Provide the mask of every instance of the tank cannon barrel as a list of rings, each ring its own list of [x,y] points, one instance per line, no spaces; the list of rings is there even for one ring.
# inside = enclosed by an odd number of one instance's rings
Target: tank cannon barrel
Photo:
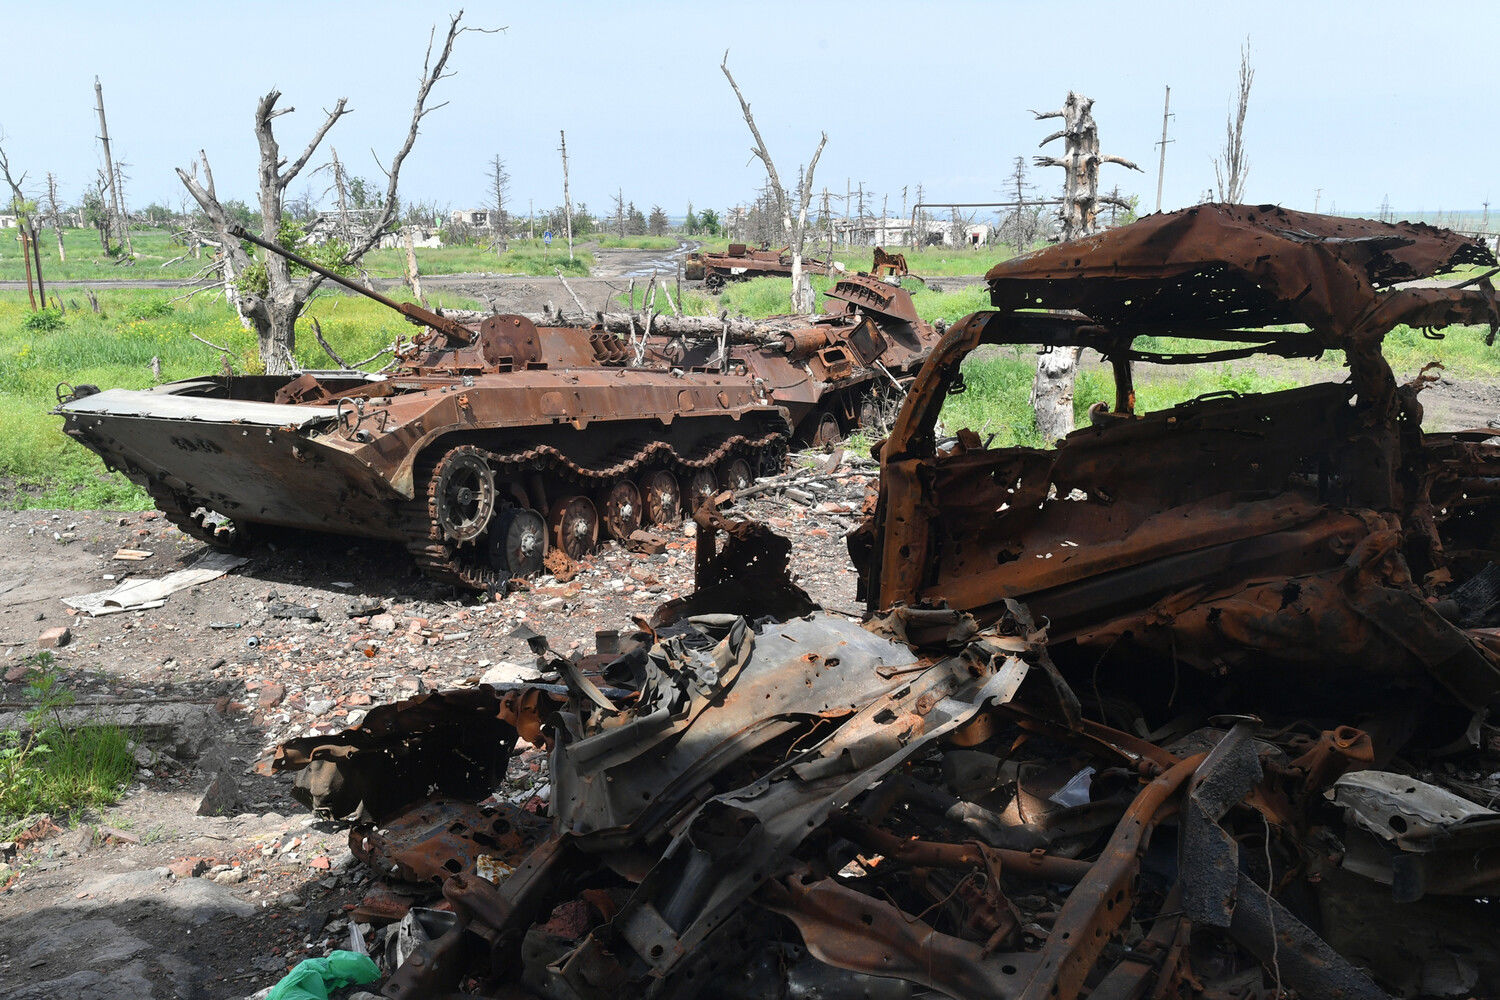
[[[374,300],[399,313],[415,325],[427,326],[463,343],[472,342],[474,334],[469,330],[455,321],[417,305],[397,302],[373,290],[350,280],[323,266],[289,249],[250,233],[239,224],[232,224],[226,228],[229,235],[249,242],[318,274],[356,293]]]

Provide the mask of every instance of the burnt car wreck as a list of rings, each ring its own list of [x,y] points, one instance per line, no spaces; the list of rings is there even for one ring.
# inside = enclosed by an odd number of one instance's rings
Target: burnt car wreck
[[[698,593],[661,609],[615,648],[562,657],[535,636],[531,647],[556,683],[438,692],[372,710],[358,728],[284,743],[273,762],[314,810],[352,819],[351,850],[408,903],[364,912],[402,921],[404,945],[382,989],[386,997],[969,997],[1033,998],[1464,997],[1500,992],[1494,892],[1500,885],[1500,769],[1487,716],[1500,691],[1500,527],[1493,513],[1500,453],[1489,432],[1424,434],[1417,383],[1398,386],[1380,344],[1394,326],[1500,325],[1500,300],[1489,285],[1401,288],[1398,283],[1495,260],[1484,247],[1444,231],[1239,206],[1200,206],[1004,263],[989,273],[995,309],[955,323],[926,362],[879,454],[883,471],[876,510],[850,541],[869,612],[862,623],[814,607],[785,575],[789,543],[764,528],[699,509]],[[938,434],[941,402],[962,380],[961,360],[983,342],[1093,348],[1111,361],[1118,395],[1054,449],[988,448],[975,433]],[[1134,413],[1132,364],[1344,351],[1350,380],[1265,394],[1215,394],[1147,415]],[[521,741],[547,749],[547,788],[524,805],[492,795]],[[1139,338],[1167,336],[1232,345],[1169,355]]]

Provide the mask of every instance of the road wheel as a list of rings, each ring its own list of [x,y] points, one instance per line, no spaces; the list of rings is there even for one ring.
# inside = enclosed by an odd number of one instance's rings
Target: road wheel
[[[687,490],[688,502],[691,510],[696,512],[700,506],[712,499],[718,491],[718,483],[711,469],[698,469],[693,472],[689,478]]]
[[[705,287],[713,294],[717,294],[723,289],[726,280],[723,275],[715,273],[710,273],[704,277]]]
[[[643,501],[643,511],[646,522],[653,526],[672,526],[680,521],[682,509],[681,492],[675,476],[665,470],[656,470],[646,474],[639,482]]]
[[[640,490],[630,481],[619,481],[607,489],[602,497],[602,520],[606,529],[613,538],[622,541],[628,540],[631,534],[642,526],[643,504]]]
[[[748,488],[755,480],[749,463],[743,457],[735,457],[724,463],[720,471],[720,477],[725,489],[737,491]]]
[[[559,499],[553,506],[551,515],[552,543],[573,559],[579,559],[594,548],[598,540],[599,517],[593,502],[580,494]]]
[[[532,577],[541,570],[548,548],[546,524],[540,513],[530,508],[508,507],[498,515],[490,532],[488,546],[490,563],[495,569],[512,577]]]
[[[812,445],[816,448],[831,448],[844,438],[836,414],[826,411],[817,417],[811,438]]]
[[[440,462],[437,470],[436,517],[445,539],[459,543],[472,541],[485,531],[494,511],[496,494],[494,472],[482,454],[475,448],[464,446],[449,451]]]

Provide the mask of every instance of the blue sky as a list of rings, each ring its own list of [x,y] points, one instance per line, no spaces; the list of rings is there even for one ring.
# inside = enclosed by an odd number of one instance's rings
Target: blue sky
[[[829,137],[815,185],[843,192],[847,178],[899,204],[901,188],[922,184],[930,200],[983,201],[1001,198],[1014,155],[1032,156],[1053,123],[1034,121],[1028,109],[1058,108],[1070,87],[1093,97],[1104,150],[1139,162],[1144,174],[1106,166],[1105,178],[1153,207],[1164,84],[1173,88],[1164,208],[1193,203],[1210,187],[1246,36],[1256,74],[1245,135],[1251,166],[1245,200],[1311,209],[1319,187],[1322,209],[1375,211],[1385,197],[1399,211],[1475,208],[1500,192],[1491,100],[1500,72],[1495,52],[1500,6],[1378,3],[886,3],[615,3],[471,3],[465,23],[509,29],[501,35],[465,34],[434,97],[450,104],[431,116],[402,175],[404,197],[460,208],[484,203],[486,162],[498,152],[509,164],[512,209],[561,203],[558,129],[567,129],[574,200],[603,211],[617,186],[643,210],[655,203],[680,216],[688,202],[720,209],[749,197],[763,178],[734,98],[717,67],[724,48],[787,184],[825,129]],[[26,61],[12,60],[0,126],[12,164],[37,179],[54,170],[70,202],[90,183],[99,162],[91,82],[103,82],[116,156],[130,164],[129,201],[178,203],[184,194],[172,170],[207,149],[221,196],[253,199],[255,145],[250,120],[257,98],[274,85],[296,113],[277,119],[277,137],[293,157],[338,96],[356,110],[332,131],[330,141],[353,172],[376,178],[372,149],[386,162],[405,131],[428,30],[446,22],[446,7],[386,2],[128,5],[63,1],[8,5],[7,36],[28,40]],[[1033,171],[1039,188],[1050,193],[1061,181],[1057,169]],[[318,176],[291,189],[320,195],[328,182]]]

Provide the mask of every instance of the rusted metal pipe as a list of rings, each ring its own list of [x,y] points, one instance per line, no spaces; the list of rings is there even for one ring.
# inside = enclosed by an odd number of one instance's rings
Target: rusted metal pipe
[[[1087,876],[1093,866],[1088,862],[1035,852],[990,847],[971,842],[958,844],[904,838],[875,826],[853,814],[836,819],[832,825],[841,835],[869,850],[883,855],[886,859],[916,866],[951,867],[980,866],[985,863],[985,855],[1000,859],[1005,872],[1061,884],[1077,884]]]
[[[1139,793],[1116,828],[1103,853],[1065,903],[1020,1000],[1064,1000],[1075,997],[1111,937],[1128,917],[1133,903],[1132,886],[1150,834],[1160,814],[1208,755],[1202,753],[1186,758],[1155,779]]]

